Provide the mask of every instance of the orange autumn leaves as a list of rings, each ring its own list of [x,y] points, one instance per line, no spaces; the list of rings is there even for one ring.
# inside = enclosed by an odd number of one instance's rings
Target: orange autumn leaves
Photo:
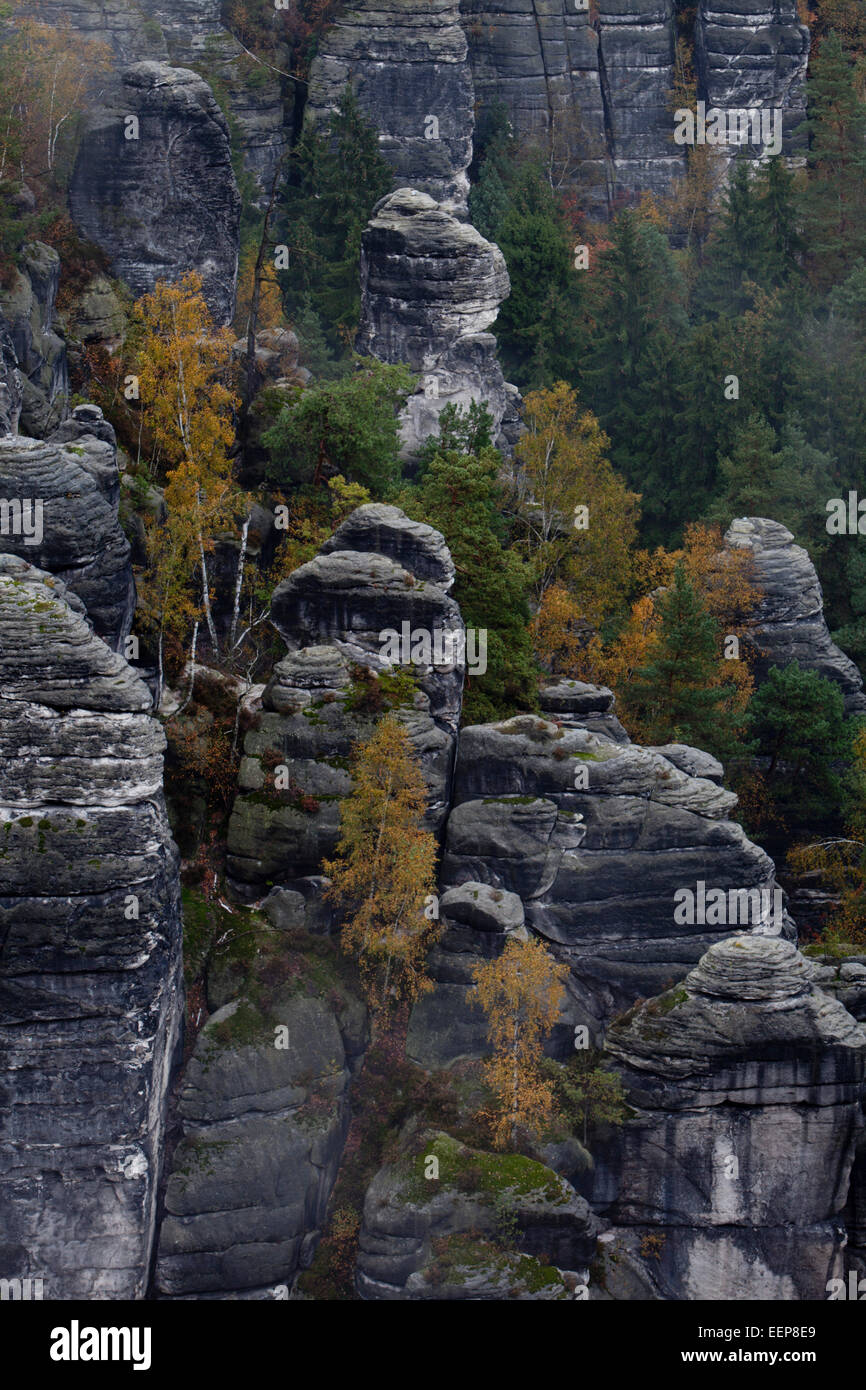
[[[718,629],[718,662],[714,684],[730,691],[726,706],[734,716],[745,712],[754,686],[746,660],[726,660],[725,645],[733,637],[740,641],[759,598],[750,553],[725,548],[720,528],[695,522],[687,528],[682,548],[673,551],[640,549],[636,546],[639,496],[628,491],[603,455],[608,442],[592,417],[579,410],[576,392],[560,382],[552,390],[533,392],[525,399],[528,431],[518,446],[517,457],[525,475],[523,508],[534,513],[527,550],[536,575],[539,603],[531,624],[534,652],[543,666],[551,673],[611,686],[618,699],[619,710],[635,738],[647,737],[639,709],[630,702],[630,683],[636,673],[657,655],[661,632],[656,597],[671,585],[677,563]],[[589,527],[574,531],[564,522],[581,502],[589,508]]]

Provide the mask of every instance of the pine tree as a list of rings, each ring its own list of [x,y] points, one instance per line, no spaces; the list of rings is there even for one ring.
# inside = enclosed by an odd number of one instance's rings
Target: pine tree
[[[634,675],[627,696],[627,706],[638,714],[648,743],[684,742],[723,754],[731,752],[735,742],[736,718],[726,704],[737,694],[734,684],[718,684],[719,629],[686,576],[684,563],[677,563],[671,587],[657,601],[659,621],[647,662]]]
[[[805,124],[809,134],[808,179],[802,202],[802,215],[812,277],[819,289],[824,289],[844,275],[858,258],[866,255],[866,107],[858,96],[853,65],[838,36],[831,31],[814,56],[807,85],[808,115]]]
[[[341,939],[343,949],[358,959],[365,996],[375,1016],[388,1015],[399,1002],[411,1002],[432,987],[426,972],[426,954],[443,928],[437,919],[426,915],[425,908],[435,888],[436,839],[422,827],[426,806],[426,788],[405,728],[390,714],[380,722],[368,743],[356,747],[352,765],[353,791],[341,802],[340,837],[334,859],[323,862],[323,872],[333,881],[327,895],[346,910]]]
[[[463,716],[465,723],[482,723],[536,707],[536,683],[529,634],[529,570],[515,550],[508,546],[501,510],[502,488],[498,479],[502,460],[494,450],[482,447],[477,455],[441,448],[430,460],[418,485],[400,494],[395,500],[412,518],[434,526],[445,536],[458,573],[454,593],[467,627],[487,631],[487,671],[482,675],[469,675],[464,693]]]
[[[678,436],[682,403],[682,360],[686,355],[685,286],[663,234],[638,213],[628,210],[616,218],[610,229],[612,243],[593,278],[592,329],[580,379],[584,396],[611,442],[610,461],[630,486],[641,489],[646,524],[666,530],[677,521],[694,489],[694,459],[690,460],[687,479],[671,460],[672,444]]]
[[[393,186],[393,173],[379,151],[377,133],[363,117],[353,91],[347,86],[326,130],[315,130],[308,125],[296,147],[294,181],[287,197],[283,243],[289,246],[291,264],[288,272],[281,275],[288,316],[313,310],[320,320],[330,348],[343,356],[354,336],[360,316],[359,259],[362,235],[375,205]]]

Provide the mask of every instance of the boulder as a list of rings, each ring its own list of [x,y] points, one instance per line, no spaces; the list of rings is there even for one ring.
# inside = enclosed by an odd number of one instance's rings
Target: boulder
[[[356,347],[360,353],[390,363],[406,363],[422,377],[418,390],[409,400],[401,418],[404,452],[413,455],[429,436],[437,434],[439,414],[448,403],[466,407],[472,400],[483,401],[492,415],[494,439],[514,409],[514,396],[508,391],[497,360],[495,338],[488,331],[511,287],[501,251],[423,192],[404,187],[379,203],[362,238],[361,276],[362,312]]]
[[[443,1132],[413,1130],[411,1124],[401,1137],[400,1158],[380,1169],[367,1191],[359,1243],[356,1284],[359,1295],[365,1300],[564,1300],[570,1297],[577,1282],[584,1282],[595,1248],[598,1226],[587,1204],[564,1179],[539,1162],[517,1155],[492,1154],[464,1146]],[[502,1240],[503,1223],[514,1233],[508,1242]],[[563,1271],[572,1271],[578,1278],[566,1281]]]
[[[92,109],[86,121],[70,185],[70,208],[81,232],[105,251],[113,271],[137,296],[153,290],[158,280],[176,281],[192,269],[202,276],[204,297],[217,324],[228,323],[233,317],[239,241],[240,199],[232,167],[228,123],[206,83],[196,72],[146,60],[124,70],[117,88],[109,88],[102,102]]]
[[[612,691],[606,687],[564,678],[548,682],[539,692],[539,709],[555,722],[567,727],[582,727],[605,736],[616,742],[629,743],[629,737],[614,712],[615,698]]]
[[[681,984],[660,997],[639,1004],[612,1025],[605,1044],[627,1087],[632,1116],[625,1121],[602,1206],[619,1228],[636,1228],[654,1254],[643,1262],[659,1297],[690,1300],[822,1299],[841,1268],[844,1233],[840,1217],[846,1199],[855,1144],[860,1133],[866,1033],[843,1007],[813,985],[810,966],[789,941],[751,935],[740,935],[713,945]]]
[[[750,551],[754,561],[754,582],[763,595],[753,616],[750,634],[755,651],[754,672],[759,682],[772,666],[784,667],[794,662],[837,684],[844,695],[846,715],[866,713],[866,697],[861,674],[853,662],[831,640],[823,609],[823,593],[813,564],[806,550],[795,544],[793,535],[780,523],[765,518],[741,517],[733,521],[724,538],[728,545]]]
[[[169,832],[162,792],[163,732],[150,715],[150,693],[134,672],[91,631],[80,600],[57,578],[11,555],[0,555],[0,838],[0,1045],[5,1059],[0,1118],[0,1176],[6,1195],[0,1277],[43,1277],[46,1299],[142,1299],[148,1286],[169,1087],[182,1016],[181,931],[177,854]]]

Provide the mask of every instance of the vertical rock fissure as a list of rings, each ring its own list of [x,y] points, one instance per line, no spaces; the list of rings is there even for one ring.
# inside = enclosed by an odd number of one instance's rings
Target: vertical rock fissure
[[[605,143],[605,169],[608,210],[612,208],[616,187],[617,176],[616,171],[612,109],[612,100],[608,76],[605,64],[600,20],[596,12],[595,18],[591,18],[590,23],[597,37],[598,45],[598,65]]]

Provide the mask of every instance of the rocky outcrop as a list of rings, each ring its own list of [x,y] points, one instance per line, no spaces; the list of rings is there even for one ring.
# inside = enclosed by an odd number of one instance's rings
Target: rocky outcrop
[[[518,895],[524,903],[527,926],[553,945],[558,956],[571,964],[574,1019],[600,1037],[606,1017],[681,978],[713,942],[731,934],[746,913],[754,930],[790,934],[793,930],[776,889],[773,861],[728,818],[736,797],[705,776],[693,776],[662,753],[529,715],[462,730],[441,874],[443,886],[479,881]],[[724,912],[700,911],[700,883],[725,893]],[[688,899],[675,897],[682,889],[692,892],[694,912],[689,914]],[[752,890],[752,897],[730,899],[731,890]]]
[[[826,1299],[829,1280],[841,1275],[844,1232],[841,1221],[855,1146],[862,1123],[860,1105],[866,1055],[866,1033],[841,1005],[813,985],[810,966],[790,942],[751,935],[714,944],[682,984],[658,998],[638,1005],[610,1028],[606,1044],[626,1084],[633,1113],[622,1130],[620,1155],[604,1205],[617,1226],[621,1261],[639,1270],[648,1290],[643,1296],[679,1299]]]
[[[569,679],[560,679],[544,685],[539,694],[539,709],[553,721],[566,727],[582,727],[594,733],[602,734],[615,742],[628,743],[629,738],[614,711],[615,697],[609,688]]]
[[[752,617],[750,633],[754,650],[753,669],[759,682],[771,666],[784,667],[794,662],[837,684],[844,695],[846,715],[866,713],[866,701],[861,674],[853,662],[832,642],[823,611],[823,593],[813,564],[806,550],[795,544],[793,535],[780,523],[765,518],[744,517],[733,520],[724,538],[728,545],[750,551],[754,563],[754,582],[763,596]]]
[[[445,1067],[462,1058],[478,1058],[487,1050],[487,1021],[482,1011],[473,1005],[469,992],[472,985],[474,968],[485,960],[499,957],[510,937],[528,940],[523,902],[517,895],[485,884],[468,881],[441,894],[438,906],[443,931],[428,959],[428,973],[435,983],[433,990],[417,999],[411,1013],[406,1045],[407,1057],[428,1069]]]
[[[8,509],[0,507],[0,550],[21,557],[61,578],[83,602],[97,635],[115,650],[120,649],[131,627],[135,606],[135,588],[130,561],[130,548],[118,519],[119,483],[114,432],[97,407],[81,405],[50,440],[40,441],[20,435],[0,438],[0,504],[5,498]]]
[[[784,153],[789,156],[805,155],[806,144],[804,132],[795,133],[806,117],[805,85],[810,43],[808,26],[801,22],[796,0],[784,0],[770,9],[760,0],[746,0],[733,6],[720,6],[713,0],[700,0],[695,25],[695,56],[701,91],[709,106],[727,110],[766,108],[780,111]]]
[[[59,27],[66,24],[76,33],[106,46],[115,63],[107,82],[117,83],[117,74],[130,65],[147,60],[204,70],[209,81],[219,82],[235,125],[244,166],[255,179],[262,196],[269,190],[274,172],[288,142],[279,77],[245,55],[240,44],[223,24],[221,0],[71,0],[26,0],[18,10]],[[100,93],[107,79],[100,73]]]
[[[23,433],[42,438],[58,426],[66,414],[69,389],[66,344],[54,329],[55,303],[60,274],[60,259],[55,249],[39,242],[31,242],[22,247],[17,267],[11,272],[11,283],[0,290],[0,316],[5,323],[5,331],[0,332],[0,348],[6,385],[5,394],[12,399],[6,409],[6,420],[14,433],[19,427]]]
[[[576,1285],[586,1283],[587,1268],[595,1252],[597,1224],[586,1203],[564,1179],[539,1162],[515,1155],[494,1155],[462,1145],[445,1133],[410,1129],[401,1136],[401,1158],[378,1171],[366,1194],[355,1285],[364,1300],[558,1301],[573,1298]],[[506,1249],[502,1240],[503,1223],[514,1232]]]
[[[151,694],[124,661],[91,632],[80,600],[58,579],[8,554],[0,558],[0,1045],[5,1060],[0,1103],[0,1172],[5,1195],[1,1276],[44,1278],[45,1298],[142,1298],[148,1282],[168,1086],[181,1017],[180,918],[176,852],[170,836],[162,795],[163,732],[149,714]]]
[[[334,645],[302,647],[279,662],[259,702],[251,708],[251,726],[247,731],[227,840],[227,869],[236,892],[247,900],[258,898],[270,887],[285,887],[318,874],[323,859],[333,854],[339,837],[340,803],[352,788],[349,764],[354,744],[370,739],[379,717],[392,707],[407,731],[428,787],[428,826],[439,831],[446,816],[455,738],[432,719],[429,698],[421,692],[396,691],[363,666],[356,666]]]
[[[391,709],[406,729],[428,788],[427,828],[440,834],[447,814],[464,676],[463,626],[456,603],[448,594],[456,573],[441,533],[409,519],[396,507],[372,504],[356,509],[312,561],[298,569],[273,592],[270,618],[291,651],[277,666],[250,715],[228,836],[228,870],[236,890],[249,901],[270,887],[285,887],[318,874],[322,859],[332,854],[339,836],[340,802],[352,788],[349,764],[354,745],[370,739],[377,720]]]
[[[419,688],[428,699],[431,716],[444,729],[456,734],[460,713],[465,666],[464,629],[458,606],[447,592],[453,582],[454,567],[441,534],[428,526],[410,521],[399,509],[374,505],[358,508],[313,560],[297,569],[273,591],[271,621],[291,650],[311,644],[334,643],[349,659],[379,671],[410,663]],[[398,636],[400,651],[395,660],[391,650]],[[445,583],[439,583],[424,574],[440,575]]]
[[[306,119],[320,127],[336,109],[347,84],[352,86],[365,117],[379,133],[380,151],[394,169],[395,188],[410,184],[453,210],[466,210],[474,124],[473,87],[457,0],[431,0],[420,9],[412,0],[375,0],[351,6],[325,35],[320,52],[312,66]]]
[[[495,439],[515,410],[516,390],[505,383],[496,355],[496,342],[489,330],[511,288],[502,253],[468,224],[458,220],[426,194],[404,187],[379,203],[363,236],[361,264],[362,316],[357,342],[358,352],[391,363],[405,362],[422,377],[416,394],[409,399],[401,420],[404,451],[411,456],[429,436],[437,434],[439,414],[448,403],[466,407],[472,400],[483,401],[493,417]]]
[[[155,1280],[158,1293],[164,1297],[244,1296],[265,1298],[285,1295],[299,1269],[309,1264],[318,1239],[343,1149],[349,1120],[347,1090],[351,1072],[359,1063],[366,1040],[366,1011],[359,1001],[340,997],[338,1003],[296,992],[292,987],[281,990],[266,1005],[242,997],[213,1014],[200,1034],[183,1079],[178,1108],[182,1132],[167,1185]]]
[[[238,255],[240,200],[232,168],[228,125],[207,84],[195,72],[154,62],[139,62],[123,72],[119,86],[87,118],[70,186],[70,207],[81,232],[105,251],[115,272],[137,296],[153,289],[159,279],[174,281],[191,269],[202,276],[204,296],[218,324],[228,322],[233,314]]]

